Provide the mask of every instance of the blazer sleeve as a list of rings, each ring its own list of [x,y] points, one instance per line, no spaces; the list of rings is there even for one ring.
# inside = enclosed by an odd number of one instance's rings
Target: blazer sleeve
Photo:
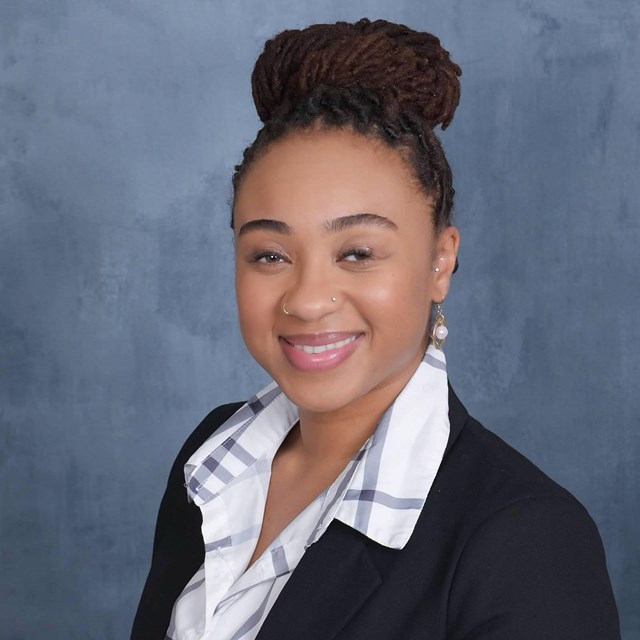
[[[447,638],[454,640],[616,640],[620,639],[618,615],[607,572],[603,547],[596,526],[582,505],[572,497],[527,497],[504,507],[485,520],[469,539],[459,559],[451,589]]]

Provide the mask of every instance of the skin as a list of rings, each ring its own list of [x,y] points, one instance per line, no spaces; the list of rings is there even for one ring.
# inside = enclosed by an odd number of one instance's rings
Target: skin
[[[316,128],[277,140],[250,167],[237,190],[234,211],[236,254],[236,287],[241,331],[249,352],[299,408],[300,423],[289,433],[274,459],[262,531],[252,561],[315,496],[329,486],[374,430],[380,418],[416,370],[428,343],[428,329],[432,303],[446,298],[459,244],[459,232],[452,225],[436,233],[432,223],[432,199],[421,190],[400,152],[352,131]],[[286,354],[293,349],[283,341],[302,343],[335,342],[335,337],[356,336],[347,358],[328,369],[301,370]]]

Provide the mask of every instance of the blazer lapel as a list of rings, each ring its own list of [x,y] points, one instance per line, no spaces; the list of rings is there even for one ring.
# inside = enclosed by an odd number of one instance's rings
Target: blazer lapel
[[[255,640],[332,640],[382,583],[382,579],[370,556],[361,534],[340,522],[334,520],[319,540],[306,551],[265,620]]]
[[[458,398],[450,384],[448,388],[449,392],[448,397],[449,409],[450,431],[448,442],[445,450],[444,457],[448,454],[464,427],[469,418],[469,414]]]

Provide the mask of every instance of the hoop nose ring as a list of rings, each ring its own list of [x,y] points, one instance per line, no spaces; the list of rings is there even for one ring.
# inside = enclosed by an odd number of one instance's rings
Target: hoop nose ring
[[[282,310],[285,315],[291,315],[291,311],[290,313],[286,308],[286,302],[283,302],[282,306]],[[330,300],[334,303],[338,300],[337,299],[335,296],[331,296]]]

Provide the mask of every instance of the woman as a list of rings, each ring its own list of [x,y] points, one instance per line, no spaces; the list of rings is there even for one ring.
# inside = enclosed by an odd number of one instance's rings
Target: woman
[[[250,353],[275,380],[248,402],[222,406],[210,413],[186,442],[173,467],[158,518],[152,565],[134,624],[133,638],[210,639],[505,639],[619,639],[618,621],[599,534],[585,510],[571,495],[468,415],[448,384],[442,345],[447,333],[442,309],[457,262],[459,233],[451,223],[453,192],[450,169],[433,127],[449,125],[458,102],[460,70],[434,36],[388,22],[363,20],[283,32],[267,43],[252,73],[254,101],[264,126],[236,169],[232,218],[236,249],[236,286],[242,334]]]

